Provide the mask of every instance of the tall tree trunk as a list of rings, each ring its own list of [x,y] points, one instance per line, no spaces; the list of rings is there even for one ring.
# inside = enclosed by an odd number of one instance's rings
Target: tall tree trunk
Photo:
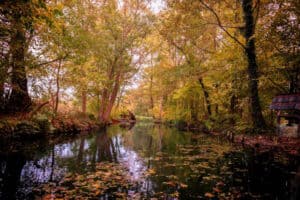
[[[125,90],[125,86],[123,86],[120,91],[119,95],[117,99],[116,107],[115,107],[117,111],[119,109],[123,96]]]
[[[2,113],[4,111],[5,107],[5,98],[4,83],[5,83],[4,79],[5,75],[4,74],[6,73],[2,73],[2,69],[0,69],[1,70],[0,75],[0,113]]]
[[[87,100],[87,94],[86,90],[83,90],[82,93],[82,113],[85,114],[86,114]]]
[[[230,114],[234,114],[236,110],[237,100],[236,96],[234,95],[236,94],[232,94],[230,100]]]
[[[62,60],[59,60],[58,67],[57,66],[56,81],[56,95],[54,112],[57,113],[58,109],[59,101],[60,85],[60,74],[61,64]]]
[[[300,87],[299,83],[300,65],[299,67],[295,66],[295,63],[292,69],[289,73],[289,93],[292,94],[299,92]]]
[[[6,91],[5,90],[5,83],[7,82],[8,74],[9,58],[9,54],[11,53],[1,53],[5,56],[4,57],[0,59],[3,59],[3,61],[0,61],[0,95],[0,113],[4,111],[7,99],[7,95],[8,95]]]
[[[150,81],[149,91],[150,95],[150,106],[152,117],[155,118],[154,111],[153,113],[154,106],[153,91],[153,75],[151,72]]]
[[[150,70],[151,68],[150,74],[151,72],[150,77],[150,84],[149,88],[150,98],[150,106],[152,117],[155,118],[154,111],[153,113],[154,106],[153,91],[153,65],[152,60],[153,62],[153,57],[151,53],[150,61],[151,65],[149,66],[151,67]]]
[[[229,110],[230,114],[234,114],[236,112],[236,108],[238,100],[238,98],[236,94],[237,77],[235,73],[232,82],[233,87],[232,90],[230,100],[230,106]],[[234,19],[234,23],[239,23],[239,12],[236,11],[238,10],[235,10]],[[237,9],[239,8],[239,0],[236,0],[235,3],[235,9]],[[237,29],[234,33],[234,37],[237,37],[239,32]],[[235,122],[233,118],[232,117],[231,121],[234,125]]]
[[[251,0],[242,0],[242,5],[244,17],[245,25],[245,34],[244,36],[246,41],[245,52],[247,57],[248,65],[249,84],[250,100],[250,105],[251,103],[250,109],[252,120],[254,130],[255,129],[263,128],[266,126],[265,121],[263,117],[258,92],[258,67],[256,59],[255,40],[254,36],[255,30],[255,24],[253,14],[253,1]]]
[[[113,106],[116,100],[120,85],[120,72],[116,75],[114,87],[113,87],[109,100],[108,98],[108,103],[106,104],[107,106],[108,107],[104,108],[104,112],[102,117],[101,118],[102,122],[107,123],[109,119]]]
[[[106,85],[102,91],[101,100],[101,104],[99,110],[98,119],[99,117],[100,122],[105,123],[107,123],[108,119],[105,119],[104,117],[106,110],[108,106],[108,104],[110,97],[109,92],[109,88],[113,88],[112,87],[111,81],[113,80],[113,76],[115,71],[115,68],[116,60],[115,60],[112,65],[112,66],[107,73],[108,75],[108,81]]]
[[[13,21],[12,23],[13,31],[10,44],[12,59],[12,69],[11,82],[12,90],[6,108],[6,112],[11,113],[26,111],[28,110],[32,102],[28,92],[27,80],[25,66],[25,53],[27,42],[26,44],[25,29],[22,20],[21,10],[13,15]]]
[[[163,119],[162,118],[163,110],[163,98],[162,96],[159,102],[159,120]],[[153,116],[154,116],[154,115],[153,114]]]
[[[105,110],[106,109],[109,96],[108,95],[108,89],[106,88],[104,88],[102,92],[101,99],[101,104],[99,110],[99,119],[102,123],[104,120],[103,118]]]
[[[209,97],[209,94],[207,90],[204,85],[202,78],[199,78],[198,80],[201,87],[203,91],[204,95],[204,97],[206,104],[207,111],[209,116],[211,116],[212,112],[211,111],[211,105]]]

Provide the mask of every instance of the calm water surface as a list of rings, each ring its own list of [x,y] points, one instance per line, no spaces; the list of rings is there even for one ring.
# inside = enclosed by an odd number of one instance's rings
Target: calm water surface
[[[129,175],[133,181],[137,181],[138,185],[131,190],[126,190],[127,193],[139,193],[139,198],[145,199],[154,197],[160,199],[278,199],[286,200],[300,199],[300,166],[298,158],[290,157],[275,151],[262,153],[258,153],[252,149],[237,148],[232,144],[217,137],[213,137],[203,134],[196,134],[178,131],[169,127],[139,123],[129,130],[116,126],[110,127],[106,130],[70,138],[62,142],[58,142],[54,145],[49,145],[49,141],[13,143],[1,143],[0,162],[0,199],[37,199],[36,189],[45,184],[58,182],[67,174],[84,174],[93,172],[98,164],[114,162],[126,168]],[[95,199],[116,199],[112,190],[108,194],[99,196]]]

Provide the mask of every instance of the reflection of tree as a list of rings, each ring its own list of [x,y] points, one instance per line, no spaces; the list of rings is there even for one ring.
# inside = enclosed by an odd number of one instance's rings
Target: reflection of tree
[[[114,137],[114,141],[115,141],[113,146],[115,147],[117,155],[120,155],[121,154],[120,149],[120,144],[121,144],[119,140],[121,139],[118,137]]]
[[[0,163],[1,168],[0,173],[3,185],[0,185],[0,188],[2,192],[0,199],[15,199],[16,192],[20,181],[21,172],[24,165],[26,161],[24,157],[21,155],[9,155],[4,159],[4,163]]]
[[[106,161],[117,161],[117,157],[115,147],[113,142],[112,141],[111,137],[109,137],[107,133],[100,133],[102,134],[97,134],[96,140],[97,150],[97,162]]]
[[[291,191],[292,191],[291,199],[299,199],[300,197],[300,176],[298,175],[296,175],[294,179],[291,182],[291,189],[292,187]],[[297,174],[300,174],[300,167],[299,165],[297,172]]]
[[[150,192],[150,184],[151,182],[149,178],[147,178],[146,181],[146,190],[148,196]],[[149,142],[148,149],[151,150],[152,148],[153,138],[151,135]],[[151,161],[150,156],[149,156],[147,168],[149,170],[151,167]]]
[[[78,149],[77,163],[80,164],[83,162],[83,158],[84,148],[85,139],[83,136],[80,140],[79,151]]]
[[[124,124],[120,124],[119,127],[124,129],[127,130],[131,130],[135,125],[135,123],[122,123]]]
[[[158,132],[158,150],[161,151],[162,151],[163,143],[162,145],[163,139],[163,134],[162,127],[160,124],[157,126]],[[154,130],[154,127],[153,128]]]
[[[54,168],[55,164],[55,146],[53,145],[51,153],[52,156],[50,157],[52,157],[51,162],[51,169],[50,180],[48,181],[53,181]]]

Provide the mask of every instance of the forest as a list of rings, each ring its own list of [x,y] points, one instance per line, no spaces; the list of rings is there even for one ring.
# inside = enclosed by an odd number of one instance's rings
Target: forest
[[[300,192],[300,1],[296,0],[0,0],[0,175],[0,199],[78,199],[129,199],[299,199]],[[254,178],[261,173],[260,169],[267,169],[268,174],[261,181]],[[283,185],[274,176],[277,172],[289,184]],[[259,190],[264,181],[268,185]],[[272,187],[277,187],[279,191],[272,191]],[[38,168],[44,168],[44,175]],[[25,173],[33,173],[33,178]]]

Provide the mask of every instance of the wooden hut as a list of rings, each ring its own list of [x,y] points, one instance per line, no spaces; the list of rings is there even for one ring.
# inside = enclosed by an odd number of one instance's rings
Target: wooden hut
[[[295,137],[299,137],[300,135],[300,93],[296,93],[298,94],[291,94],[279,95],[275,97],[272,101],[272,103],[270,106],[271,109],[276,111],[277,113],[277,120],[278,132],[283,135]],[[285,124],[281,122],[281,119],[284,119],[288,122]]]

